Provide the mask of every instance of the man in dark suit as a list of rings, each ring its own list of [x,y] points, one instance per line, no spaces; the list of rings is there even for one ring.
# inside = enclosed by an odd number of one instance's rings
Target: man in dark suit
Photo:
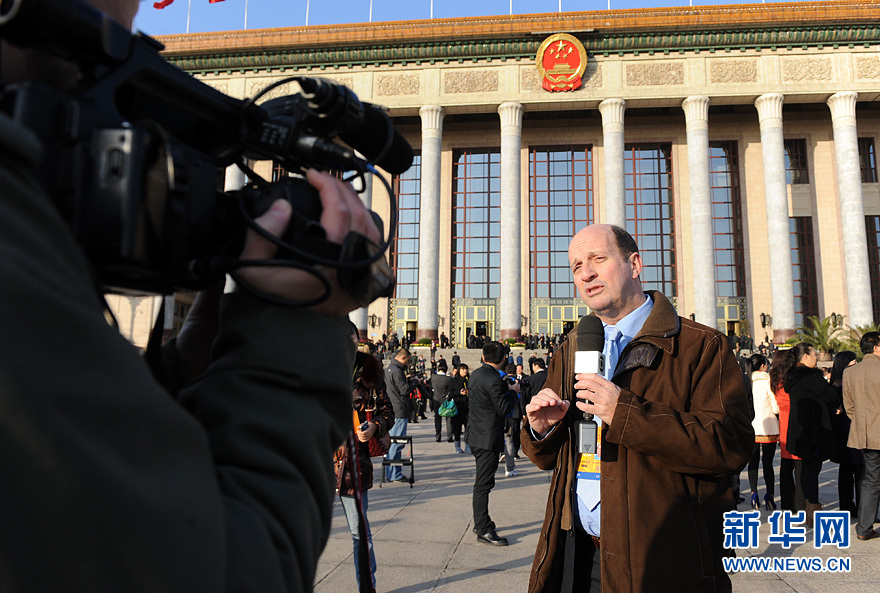
[[[499,371],[506,366],[507,348],[499,342],[487,342],[483,348],[483,365],[472,373],[469,384],[469,412],[467,441],[475,458],[476,474],[473,492],[474,527],[479,542],[502,546],[508,545],[507,539],[497,535],[494,523],[488,514],[488,502],[489,494],[495,484],[495,475],[499,462],[499,453],[504,450],[504,434],[505,418],[517,401],[516,391],[519,386],[513,386],[514,392],[509,391],[509,385],[501,377]]]
[[[457,369],[461,365],[461,361],[460,357],[457,352],[458,351],[454,351],[453,354],[452,359],[452,363],[453,369]]]

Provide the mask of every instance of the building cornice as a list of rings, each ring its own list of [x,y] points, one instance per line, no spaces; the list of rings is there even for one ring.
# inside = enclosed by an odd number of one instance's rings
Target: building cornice
[[[867,45],[880,43],[880,0],[858,2],[833,0],[812,2],[645,9],[388,22],[190,34],[158,37],[166,47],[163,56],[183,70],[202,73],[246,70],[320,68],[521,59],[533,59],[542,40],[549,34],[565,31],[578,37],[590,53],[598,55],[778,49]]]

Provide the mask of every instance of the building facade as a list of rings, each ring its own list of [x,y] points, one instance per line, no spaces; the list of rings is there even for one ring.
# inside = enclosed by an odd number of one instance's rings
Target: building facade
[[[502,339],[528,333],[560,334],[588,311],[574,291],[567,259],[567,244],[574,232],[593,222],[611,222],[627,228],[638,241],[644,261],[643,284],[670,297],[680,313],[730,334],[749,332],[757,339],[785,340],[809,316],[841,315],[851,327],[873,323],[880,317],[880,189],[875,156],[880,133],[880,2],[835,1],[564,13],[191,34],[161,37],[168,60],[228,95],[244,99],[289,76],[324,76],[350,88],[364,101],[383,105],[417,154],[412,169],[390,180],[399,206],[398,234],[389,258],[399,278],[395,295],[352,315],[357,324],[370,338],[394,331],[422,338],[446,334],[461,348],[470,334]],[[373,182],[362,196],[387,221],[390,200],[383,184]],[[291,81],[267,93],[265,99],[298,91]],[[270,178],[273,163],[259,163],[255,170]],[[547,90],[561,80],[571,82],[572,90]]]

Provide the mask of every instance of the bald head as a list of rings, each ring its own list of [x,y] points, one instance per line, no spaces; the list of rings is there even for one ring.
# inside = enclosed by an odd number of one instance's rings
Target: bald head
[[[584,228],[575,235],[569,246],[569,260],[578,294],[587,305],[606,323],[613,324],[643,304],[645,299],[639,278],[642,267],[642,261],[634,240],[626,231],[613,225],[595,224]]]

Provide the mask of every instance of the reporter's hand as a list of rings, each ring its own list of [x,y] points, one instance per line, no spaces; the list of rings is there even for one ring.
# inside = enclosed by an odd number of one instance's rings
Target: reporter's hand
[[[525,409],[529,425],[541,437],[545,436],[551,428],[562,420],[570,407],[570,402],[562,399],[550,388],[544,388],[531,398]]]
[[[322,208],[320,223],[325,230],[328,241],[341,244],[349,231],[359,232],[374,242],[381,243],[382,237],[370,214],[350,185],[325,173],[310,169],[306,176],[309,183],[319,191]],[[291,300],[305,300],[319,295],[323,290],[322,284],[313,276],[301,270],[281,267],[246,267],[238,271],[241,279],[260,291]],[[329,299],[309,309],[330,315],[343,315],[358,308],[357,301],[339,286],[336,270],[322,266],[316,266],[326,275],[331,287]],[[287,227],[291,214],[291,206],[286,200],[276,200],[266,213],[255,220],[259,225],[275,236],[281,236]],[[278,247],[249,228],[241,259],[271,259],[277,252]]]
[[[621,391],[620,387],[597,374],[588,373],[575,375],[576,382],[574,386],[577,398],[583,401],[576,402],[576,407],[586,413],[593,414],[601,419],[607,425],[611,424]]]

